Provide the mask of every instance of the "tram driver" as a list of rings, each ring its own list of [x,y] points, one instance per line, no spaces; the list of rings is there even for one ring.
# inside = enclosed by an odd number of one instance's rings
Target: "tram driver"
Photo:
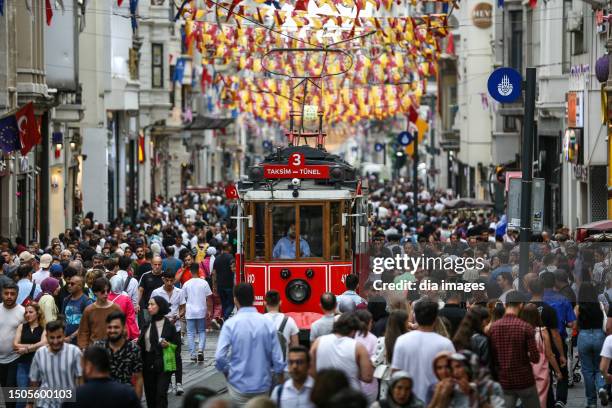
[[[273,250],[273,258],[286,259],[296,259],[296,243],[295,245],[296,237],[295,224],[292,223],[288,228],[287,235],[281,238],[276,244]],[[298,238],[300,243],[300,251],[301,257],[311,257],[310,247],[307,241],[301,238]]]

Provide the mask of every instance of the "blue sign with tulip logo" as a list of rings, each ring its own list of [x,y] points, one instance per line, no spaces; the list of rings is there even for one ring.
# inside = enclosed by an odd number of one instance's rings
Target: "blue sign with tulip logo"
[[[412,135],[408,132],[404,131],[405,132],[402,132],[398,135],[397,140],[398,144],[405,146],[409,145],[413,140],[414,139]]]
[[[522,89],[522,78],[520,73],[514,69],[506,67],[502,67],[497,69],[490,74],[488,81],[488,91],[492,98],[501,103],[510,103],[515,101],[520,97]]]

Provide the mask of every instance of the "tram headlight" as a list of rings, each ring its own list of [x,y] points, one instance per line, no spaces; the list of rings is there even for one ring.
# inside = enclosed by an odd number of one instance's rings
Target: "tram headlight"
[[[260,167],[256,166],[249,168],[249,174],[248,172],[249,180],[252,182],[258,182],[262,180],[263,178],[263,169]]]
[[[295,279],[287,285],[285,293],[287,298],[292,302],[296,304],[301,304],[305,302],[309,299],[311,292],[311,288],[309,284],[305,281],[301,279]]]

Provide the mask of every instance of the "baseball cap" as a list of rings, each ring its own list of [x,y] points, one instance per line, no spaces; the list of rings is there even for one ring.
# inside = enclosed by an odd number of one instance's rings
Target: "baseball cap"
[[[34,259],[34,255],[27,251],[23,251],[19,256],[20,263],[29,262]]]
[[[52,262],[53,258],[50,254],[43,254],[40,259],[40,266],[43,268],[48,268]]]
[[[53,277],[61,277],[61,276],[63,273],[63,269],[62,265],[58,264],[53,264],[50,268],[50,275]]]

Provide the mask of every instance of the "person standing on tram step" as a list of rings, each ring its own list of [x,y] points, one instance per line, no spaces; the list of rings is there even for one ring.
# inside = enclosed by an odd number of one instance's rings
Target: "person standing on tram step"
[[[278,240],[273,250],[273,258],[282,259],[296,259],[296,247],[295,243],[296,239],[296,235],[295,224],[291,223],[287,231],[287,235]],[[306,240],[299,237],[300,249],[300,253],[301,257],[306,258],[311,256],[310,246]]]
[[[242,407],[250,400],[258,396],[269,394],[273,382],[272,373],[279,377],[277,383],[282,383],[285,364],[275,325],[272,321],[261,314],[253,307],[254,297],[253,287],[247,283],[240,283],[234,289],[234,299],[238,311],[235,316],[225,322],[220,332],[215,355],[215,367],[227,377],[229,397],[236,406]]]

